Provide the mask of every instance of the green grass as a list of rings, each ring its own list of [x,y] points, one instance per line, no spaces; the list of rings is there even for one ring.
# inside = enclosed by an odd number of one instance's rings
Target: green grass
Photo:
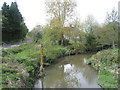
[[[105,70],[103,70],[99,73],[98,77],[99,75],[98,82],[102,87],[107,88],[117,88],[118,86],[118,81],[117,80],[118,76],[117,78],[118,75]]]

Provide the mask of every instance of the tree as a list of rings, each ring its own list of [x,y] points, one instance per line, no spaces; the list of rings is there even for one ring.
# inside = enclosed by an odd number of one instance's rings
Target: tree
[[[50,1],[47,0],[46,3],[46,9],[47,13],[51,16],[50,19],[51,17],[50,21],[51,23],[51,20],[55,20],[53,19],[58,20],[59,24],[59,28],[62,28],[58,30],[61,30],[61,43],[63,46],[64,41],[63,43],[64,39],[64,36],[63,38],[64,34],[64,29],[65,25],[68,21],[67,22],[68,18],[70,18],[72,16],[75,6],[76,8],[76,3],[71,0],[62,0],[64,1],[60,0],[48,0]],[[58,24],[57,22],[56,24]],[[55,23],[54,24],[55,26]]]
[[[37,25],[37,26],[33,28],[33,29],[29,34],[29,35],[33,42],[37,43],[42,37],[42,33],[43,31],[41,26],[39,25]]]
[[[7,32],[9,27],[9,21],[8,21],[8,18],[9,18],[9,5],[8,6],[6,2],[4,2],[3,6],[2,6],[2,38],[4,42],[6,39],[5,35],[4,35],[4,32]],[[7,34],[7,33],[6,33]],[[8,36],[8,35],[7,36]]]
[[[88,15],[84,23],[84,31],[87,33],[93,33],[93,28],[97,25],[99,24],[97,22],[92,15]]]
[[[26,34],[28,31],[27,27],[24,22],[23,18],[20,12],[19,11],[18,7],[16,2],[12,2],[10,7],[8,4],[7,6],[7,3],[5,2],[2,7],[2,36],[3,42],[9,43],[7,42],[11,42],[15,41],[14,42],[22,40],[25,38]]]
[[[92,15],[88,15],[84,23],[84,24],[83,28],[85,33],[86,33],[86,40],[85,45],[87,50],[91,50],[90,51],[95,49],[96,47],[96,38],[93,32],[94,31],[96,26],[98,26],[98,23],[97,22]]]
[[[116,37],[116,33],[118,33],[118,20],[117,11],[115,9],[114,7],[110,13],[107,13],[106,23],[107,25],[106,24],[107,29],[112,31],[112,35],[113,37],[112,44],[114,50],[115,48],[115,39],[118,39]]]

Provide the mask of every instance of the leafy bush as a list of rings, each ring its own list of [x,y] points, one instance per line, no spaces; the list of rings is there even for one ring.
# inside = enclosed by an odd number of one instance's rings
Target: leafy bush
[[[98,70],[105,69],[116,69],[118,65],[118,49],[107,49],[109,50],[104,50],[99,52],[91,57],[87,62],[90,63],[92,63],[92,66]]]
[[[45,55],[47,62],[52,62],[58,57],[60,57],[64,55],[64,54],[67,50],[68,49],[62,46],[56,46],[58,45],[54,46],[50,48],[45,48]]]

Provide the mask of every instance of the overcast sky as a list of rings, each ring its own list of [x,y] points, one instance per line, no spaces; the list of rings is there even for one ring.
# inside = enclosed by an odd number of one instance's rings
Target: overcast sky
[[[0,0],[0,8],[3,4],[3,2],[8,2],[6,3],[11,4],[12,1],[16,1],[19,7],[18,7],[20,11],[21,12],[23,17],[25,18],[25,22],[30,31],[37,25],[45,25],[46,21],[46,16],[45,12],[44,3],[45,0]],[[115,7],[118,11],[118,3],[120,0],[76,0],[77,2],[77,13],[79,14],[81,22],[82,21],[86,18],[87,15],[93,15],[95,18],[99,23],[103,23],[105,19],[106,15],[106,12],[110,12],[112,8],[114,8]]]

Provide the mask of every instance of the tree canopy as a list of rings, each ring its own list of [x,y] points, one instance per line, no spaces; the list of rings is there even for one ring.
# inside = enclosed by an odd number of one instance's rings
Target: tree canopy
[[[23,40],[25,38],[26,34],[28,31],[27,27],[24,22],[24,20],[21,13],[20,12],[18,8],[18,6],[16,2],[12,2],[10,6],[8,5],[7,4],[5,1],[2,7],[2,41],[6,43],[11,42],[15,42],[21,40]]]

